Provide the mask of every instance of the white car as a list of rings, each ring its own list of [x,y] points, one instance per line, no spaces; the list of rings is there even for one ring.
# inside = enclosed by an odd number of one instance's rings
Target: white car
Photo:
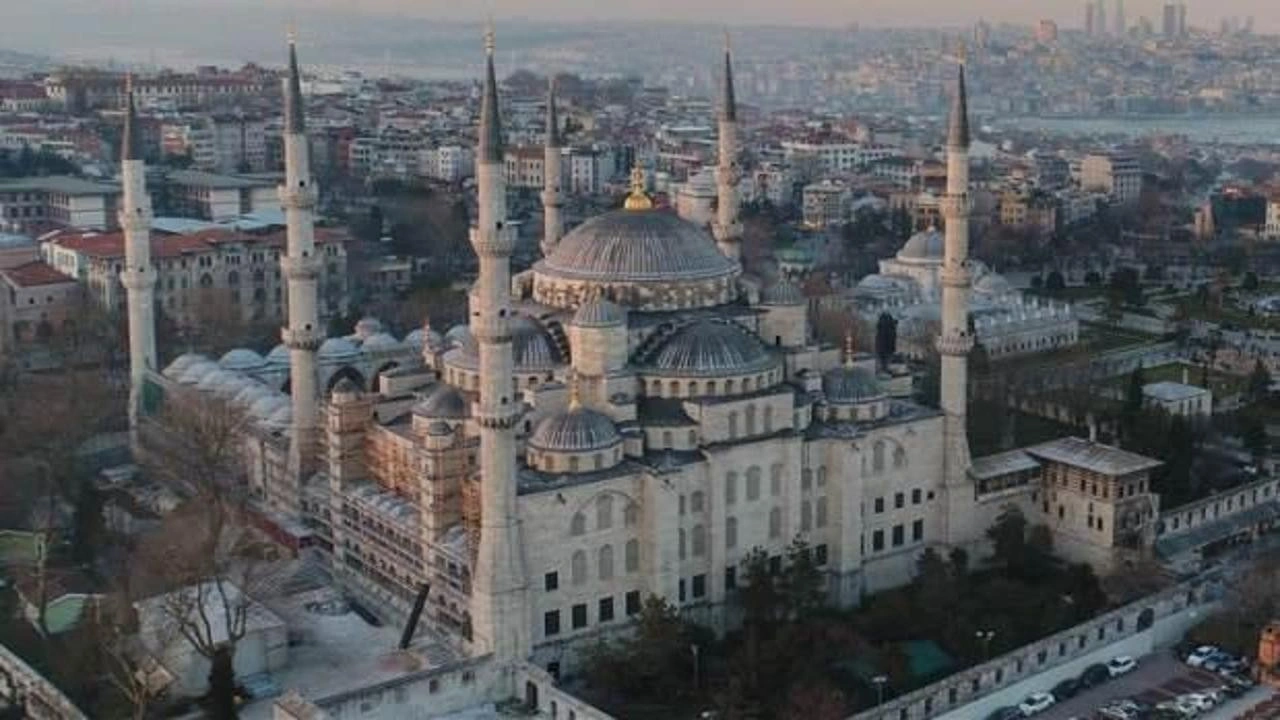
[[[1117,656],[1109,661],[1106,666],[1111,677],[1117,677],[1128,673],[1134,670],[1138,664],[1131,656]]]
[[[1197,647],[1186,656],[1185,660],[1186,664],[1192,667],[1200,667],[1212,656],[1219,651],[1217,647],[1206,645]]]
[[[1056,701],[1052,694],[1044,692],[1036,692],[1028,696],[1018,707],[1024,717],[1029,717],[1044,711],[1053,705]]]
[[[1200,711],[1205,712],[1211,710],[1216,704],[1213,698],[1206,694],[1192,692],[1182,695],[1177,698],[1180,703],[1192,705]]]

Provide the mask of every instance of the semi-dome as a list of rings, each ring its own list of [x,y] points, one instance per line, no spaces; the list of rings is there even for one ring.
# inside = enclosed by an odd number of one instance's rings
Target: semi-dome
[[[367,316],[357,322],[355,328],[355,335],[361,339],[366,339],[383,331],[383,324],[375,318]]]
[[[261,367],[267,362],[264,358],[253,350],[245,348],[236,348],[226,353],[219,359],[218,364],[225,369],[236,371],[243,371],[256,369]]]
[[[180,378],[190,366],[198,362],[207,360],[204,356],[193,353],[187,353],[180,356],[170,363],[164,370],[162,374],[166,377],[173,379]]]
[[[824,372],[822,383],[824,394],[828,403],[835,404],[849,404],[865,402],[885,397],[885,392],[874,372],[868,369],[851,365],[847,365]]]
[[[575,313],[572,322],[576,327],[609,327],[623,325],[626,321],[626,311],[620,306],[606,299],[601,298],[589,301],[581,305]]]
[[[278,365],[288,365],[291,361],[291,354],[289,348],[283,344],[278,344],[266,355],[266,361],[271,364]]]
[[[570,279],[618,282],[623,281],[702,280],[724,277],[734,273],[738,267],[720,252],[712,238],[700,228],[665,210],[615,210],[588,220],[567,234],[536,269],[543,274]]]
[[[390,334],[383,332],[379,332],[367,337],[362,344],[362,349],[366,351],[381,351],[394,350],[400,348],[401,344]]]
[[[446,346],[451,347],[465,346],[468,345],[475,346],[475,340],[468,326],[464,325],[455,325],[448,330],[443,338]]]
[[[200,357],[189,365],[186,368],[178,378],[179,382],[183,384],[192,385],[198,384],[208,375],[220,370],[219,366],[206,358]]]
[[[324,358],[338,358],[355,356],[359,354],[359,350],[354,344],[347,340],[342,338],[329,338],[322,343],[318,350],[319,357]]]
[[[909,238],[897,255],[898,260],[911,261],[942,261],[945,253],[945,238],[936,228],[932,227],[915,234]]]
[[[413,414],[428,418],[463,419],[469,416],[469,406],[465,398],[457,388],[444,383],[439,383],[423,400],[415,405],[412,410]]]
[[[586,408],[577,407],[547,417],[538,423],[528,441],[529,446],[539,451],[577,453],[609,449],[621,443],[622,439],[613,421],[607,416],[597,411]]]
[[[798,286],[786,279],[782,279],[766,288],[762,293],[761,298],[762,303],[768,305],[802,305],[806,303],[806,299]]]
[[[534,371],[549,370],[564,364],[564,358],[556,341],[541,323],[524,315],[514,314],[509,317],[508,327],[511,336],[515,370],[524,371]],[[459,334],[456,347],[447,357],[449,363],[467,368],[479,368],[479,345],[469,331],[465,335]]]
[[[702,319],[681,327],[641,362],[652,371],[667,375],[690,376],[722,376],[752,373],[773,367],[776,362],[759,339],[736,323]]]

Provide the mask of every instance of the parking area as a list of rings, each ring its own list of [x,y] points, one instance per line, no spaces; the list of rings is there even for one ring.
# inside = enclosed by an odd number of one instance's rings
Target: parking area
[[[1095,688],[1086,691],[1035,716],[1044,720],[1070,720],[1074,718],[1092,718],[1095,711],[1113,699],[1132,698],[1152,706],[1182,694],[1221,685],[1222,681],[1215,674],[1189,667],[1166,650],[1141,658],[1137,669],[1126,675],[1110,680]]]

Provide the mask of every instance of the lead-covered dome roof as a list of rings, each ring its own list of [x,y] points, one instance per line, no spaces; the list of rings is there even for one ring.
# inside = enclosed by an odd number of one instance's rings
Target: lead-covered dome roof
[[[640,363],[647,371],[658,374],[681,376],[727,376],[753,373],[774,367],[778,362],[768,351],[762,341],[736,323],[701,318],[680,328],[655,348],[640,358]]]
[[[885,392],[875,373],[867,368],[847,365],[824,372],[822,383],[824,394],[828,403],[835,404],[853,404],[879,399],[885,397]]]
[[[806,303],[805,297],[799,287],[789,280],[782,279],[766,288],[762,293],[761,298],[763,304],[770,305],[802,305]]]
[[[515,369],[521,371],[533,371],[550,370],[564,364],[565,359],[558,342],[541,323],[525,315],[513,314],[509,319],[509,331],[511,335]],[[446,356],[446,363],[470,369],[479,369],[479,345],[469,331],[455,333],[452,329],[448,335],[455,338],[456,345]]]
[[[625,324],[626,320],[626,311],[620,306],[606,299],[601,298],[587,301],[580,306],[574,314],[572,321],[576,327],[610,327]]]
[[[428,418],[463,419],[469,416],[469,405],[460,391],[451,385],[440,383],[420,402],[413,407],[412,412],[416,415]]]
[[[613,421],[602,413],[587,408],[577,407],[549,416],[538,423],[528,441],[529,446],[539,451],[573,453],[588,452],[610,449],[621,443],[622,439]]]
[[[944,236],[935,228],[931,228],[917,233],[909,238],[897,255],[898,260],[917,261],[942,261],[945,253],[945,243]]]
[[[724,277],[735,273],[738,267],[720,252],[711,236],[698,227],[667,211],[652,209],[641,210],[625,209],[610,212],[588,220],[567,234],[538,266],[539,273],[568,279],[606,281],[702,280]]]

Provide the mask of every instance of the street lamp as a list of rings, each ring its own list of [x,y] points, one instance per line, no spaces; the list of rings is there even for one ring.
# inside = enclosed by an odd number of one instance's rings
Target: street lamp
[[[990,644],[996,633],[994,630],[980,630],[975,633],[975,637],[982,643],[983,649],[983,662],[989,660],[990,654]]]
[[[871,678],[871,682],[876,686],[877,694],[877,707],[883,703],[883,689],[888,680],[886,675],[881,674]]]
[[[690,649],[693,660],[693,684],[695,692],[696,692],[699,686],[700,662],[700,652],[697,644],[690,644]]]

